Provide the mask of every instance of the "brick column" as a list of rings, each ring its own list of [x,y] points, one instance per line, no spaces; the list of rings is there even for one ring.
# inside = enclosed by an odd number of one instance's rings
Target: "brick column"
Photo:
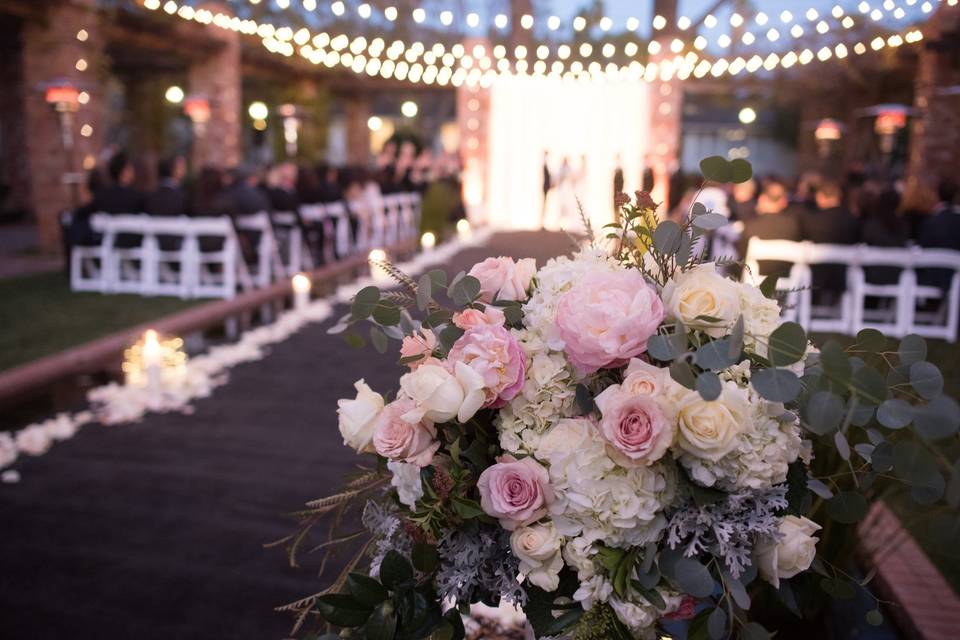
[[[370,135],[367,122],[371,114],[370,99],[366,94],[355,94],[343,98],[344,110],[346,117],[347,159],[350,164],[368,165],[370,157]]]
[[[206,165],[224,168],[237,165],[242,159],[241,133],[242,97],[240,35],[233,31],[210,27],[207,32],[209,36],[222,42],[220,48],[213,54],[190,66],[188,82],[188,93],[206,98],[210,106],[210,120],[196,138],[193,147],[193,164],[195,169]],[[208,4],[203,6],[214,12],[226,12],[222,5]]]
[[[960,27],[960,6],[942,5],[923,29],[925,37],[919,57],[915,85],[915,96],[914,105],[917,111],[912,130],[908,174],[915,177],[932,181],[947,177],[955,178],[956,167],[960,165],[960,65],[957,61],[955,48],[941,46],[941,39],[949,41]]]
[[[659,212],[664,216],[668,212],[670,175],[679,167],[680,135],[683,101],[683,83],[674,75],[668,80],[655,80],[650,85],[649,109],[650,113],[650,140],[648,150],[651,160],[654,184],[650,190],[655,201],[664,203]],[[660,66],[674,57],[669,48],[676,31],[677,7],[677,0],[654,0],[654,14],[663,16],[666,20],[667,26],[665,30],[659,31],[654,34],[662,47],[657,54],[650,56],[650,62]]]
[[[31,199],[37,223],[40,246],[46,253],[60,253],[61,245],[58,217],[60,212],[77,204],[84,196],[82,166],[90,167],[102,145],[102,121],[104,93],[102,89],[103,41],[100,32],[95,0],[65,0],[49,4],[44,21],[25,21],[22,34],[23,98],[26,132],[24,153],[27,157]],[[55,80],[66,80],[82,90],[80,109],[69,118],[72,122],[72,150],[65,140],[60,116],[45,102],[44,85]]]

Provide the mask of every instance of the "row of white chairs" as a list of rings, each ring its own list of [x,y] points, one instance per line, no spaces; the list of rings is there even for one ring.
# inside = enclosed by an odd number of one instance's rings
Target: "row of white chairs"
[[[790,264],[789,274],[778,279],[778,289],[787,291],[783,314],[784,319],[796,321],[808,331],[855,335],[864,328],[875,328],[894,338],[912,334],[952,341],[956,341],[960,311],[960,251],[914,247],[904,248],[886,248],[861,245],[836,245],[751,238],[748,245],[744,278],[760,279],[758,262],[769,261]],[[837,265],[845,269],[845,288],[833,305],[816,305],[811,266]],[[950,273],[945,287],[923,284],[931,269]],[[888,284],[871,281],[871,272],[876,273],[878,269],[895,276],[896,281]]]
[[[231,219],[227,217],[150,216],[145,214],[93,214],[90,227],[102,238],[96,246],[73,246],[70,258],[72,290],[149,295],[167,295],[185,298],[215,297],[232,299],[238,291],[264,286],[315,266],[312,253],[294,212],[264,212]],[[350,211],[344,202],[302,206],[300,214],[307,225],[322,224],[324,240],[321,250],[325,261],[330,262],[366,249],[367,245],[388,246],[417,234],[420,217],[420,194],[401,193],[384,196],[380,205],[359,216],[360,232],[353,236]],[[244,258],[237,231],[257,237],[254,262],[248,265]],[[138,238],[135,242],[117,242],[123,236]]]

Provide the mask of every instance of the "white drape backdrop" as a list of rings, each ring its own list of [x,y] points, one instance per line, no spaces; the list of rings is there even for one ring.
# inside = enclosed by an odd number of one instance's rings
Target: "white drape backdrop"
[[[546,227],[579,231],[581,226],[572,197],[578,197],[596,229],[613,219],[613,179],[618,153],[625,180],[625,192],[630,193],[639,187],[643,162],[648,146],[649,86],[646,82],[610,81],[576,81],[541,77],[513,76],[496,79],[490,94],[487,219],[491,225],[501,228],[538,228],[541,222],[544,150],[549,151],[548,164],[556,180],[564,157],[568,158],[575,178],[552,190],[547,203]]]

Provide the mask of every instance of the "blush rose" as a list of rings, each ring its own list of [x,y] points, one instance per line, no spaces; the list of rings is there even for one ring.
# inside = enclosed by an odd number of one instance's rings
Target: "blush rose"
[[[502,526],[509,531],[534,522],[544,516],[554,497],[547,470],[532,458],[528,457],[518,460],[508,454],[499,458],[497,463],[482,471],[477,483],[481,496],[481,505],[485,513],[499,520]]]

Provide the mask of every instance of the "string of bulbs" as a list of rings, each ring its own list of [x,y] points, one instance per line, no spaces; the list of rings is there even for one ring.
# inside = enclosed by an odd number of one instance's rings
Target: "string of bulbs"
[[[816,60],[842,59],[851,54],[861,55],[869,51],[919,42],[924,36],[918,29],[850,44],[840,43],[819,48],[744,57],[707,59],[688,49],[683,40],[674,37],[667,45],[673,57],[643,64],[636,60],[622,65],[611,60],[605,64],[590,59],[594,46],[586,41],[575,48],[563,43],[553,50],[543,43],[530,52],[522,45],[515,48],[511,59],[504,44],[493,46],[489,54],[483,45],[476,45],[469,53],[460,42],[448,48],[440,42],[429,47],[417,41],[409,46],[397,39],[388,46],[383,38],[351,37],[345,34],[312,33],[306,28],[277,27],[271,24],[177,4],[176,0],[145,0],[144,7],[150,10],[160,10],[183,19],[259,37],[267,51],[288,57],[298,54],[316,65],[347,68],[355,73],[417,83],[459,86],[465,84],[487,86],[500,74],[527,74],[571,79],[598,78],[654,81],[680,78],[731,75],[804,65]],[[608,42],[599,47],[601,56],[610,59],[618,53],[616,46]],[[623,46],[623,54],[632,59],[639,51],[639,44],[632,42]],[[664,46],[658,40],[651,40],[647,47],[649,54],[660,54]],[[694,49],[704,49],[694,41]],[[946,0],[952,5],[959,0]]]

